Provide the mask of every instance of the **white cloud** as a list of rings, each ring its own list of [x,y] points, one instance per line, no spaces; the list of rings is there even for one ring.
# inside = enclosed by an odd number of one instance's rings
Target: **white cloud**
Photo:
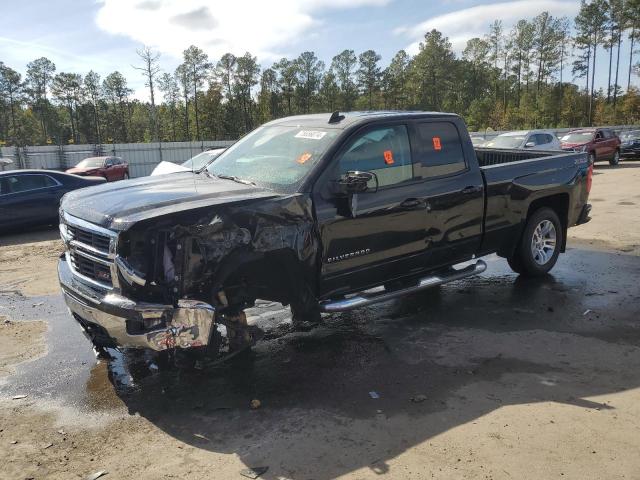
[[[455,11],[429,19],[413,26],[397,28],[395,34],[406,36],[412,43],[405,49],[411,54],[417,54],[419,44],[425,33],[435,28],[449,38],[455,51],[461,52],[470,38],[483,36],[488,32],[489,26],[494,20],[502,20],[503,28],[507,31],[520,19],[533,17],[544,11],[548,11],[552,16],[573,16],[578,12],[580,5],[579,1],[545,0],[534,1],[526,0],[519,0],[508,2],[486,4]]]
[[[353,8],[363,6],[378,6],[387,4],[390,0],[173,0],[102,0],[96,19],[97,26],[107,32],[126,36],[142,44],[151,46],[177,59],[189,45],[196,45],[204,50],[213,58],[218,58],[227,51],[238,55],[248,50],[262,60],[275,58],[287,53],[295,41],[314,34],[314,28],[320,23],[313,15],[328,10]]]

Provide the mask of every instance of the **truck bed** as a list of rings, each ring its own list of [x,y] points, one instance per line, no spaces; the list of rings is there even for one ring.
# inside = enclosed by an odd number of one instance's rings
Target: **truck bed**
[[[545,157],[546,158],[558,156],[563,157],[569,154],[574,154],[574,152],[569,152],[542,150],[499,149],[487,148],[479,148],[474,149],[480,167],[486,167]]]

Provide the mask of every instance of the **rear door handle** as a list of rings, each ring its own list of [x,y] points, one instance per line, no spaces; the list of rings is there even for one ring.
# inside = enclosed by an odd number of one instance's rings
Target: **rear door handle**
[[[462,195],[463,194],[472,194],[480,192],[482,189],[482,187],[478,186],[468,186],[461,190]]]

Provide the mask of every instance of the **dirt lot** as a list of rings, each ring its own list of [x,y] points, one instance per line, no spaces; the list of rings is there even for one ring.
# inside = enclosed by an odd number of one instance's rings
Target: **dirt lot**
[[[111,479],[243,478],[239,472],[250,467],[269,467],[262,479],[394,478],[571,479],[638,478],[640,454],[640,162],[613,169],[598,167],[591,196],[594,220],[570,231],[568,250],[549,277],[533,281],[515,277],[502,259],[489,256],[486,274],[425,293],[348,314],[327,316],[325,325],[305,333],[287,333],[288,310],[274,304],[263,304],[249,313],[269,334],[250,356],[223,366],[200,369],[157,368],[151,357],[133,352],[118,354],[112,362],[96,362],[85,339],[68,315],[56,288],[55,259],[61,247],[54,229],[0,238],[0,479],[80,479],[103,469]],[[261,400],[260,409],[249,409],[251,399]]]

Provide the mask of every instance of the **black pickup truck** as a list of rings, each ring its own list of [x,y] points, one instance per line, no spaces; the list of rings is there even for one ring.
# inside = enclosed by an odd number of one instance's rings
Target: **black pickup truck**
[[[58,262],[59,278],[67,305],[96,347],[132,347],[156,349],[190,348],[215,354],[233,353],[255,342],[261,333],[247,322],[243,311],[259,298],[291,305],[294,325],[320,320],[320,312],[340,312],[403,295],[485,271],[486,263],[476,258],[496,252],[507,259],[513,270],[526,276],[548,273],[566,246],[566,228],[589,221],[590,207],[587,203],[593,171],[585,153],[483,149],[474,149],[462,118],[452,114],[416,112],[334,113],[283,118],[266,124],[244,137],[202,171],[175,173],[103,185],[66,194],[60,208],[60,232],[67,249]]]

